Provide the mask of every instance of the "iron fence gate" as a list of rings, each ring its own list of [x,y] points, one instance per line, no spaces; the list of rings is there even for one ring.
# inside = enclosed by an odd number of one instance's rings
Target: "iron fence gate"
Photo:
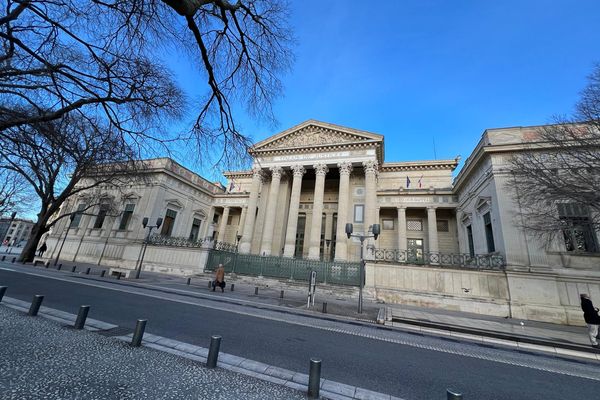
[[[359,263],[309,260],[280,257],[246,254],[217,250],[210,250],[205,270],[214,271],[219,264],[223,264],[227,273],[234,273],[242,275],[270,277],[303,281],[308,281],[311,269],[317,271],[317,279],[318,283],[354,286],[359,286]]]

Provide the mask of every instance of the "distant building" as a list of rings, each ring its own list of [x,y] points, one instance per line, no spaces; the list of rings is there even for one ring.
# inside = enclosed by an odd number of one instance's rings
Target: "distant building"
[[[34,222],[30,220],[16,218],[11,222],[11,218],[2,218],[0,221],[0,238],[2,238],[1,242],[3,246],[22,246],[26,243],[30,236]]]
[[[234,249],[243,254],[278,257],[282,260],[298,258],[334,262],[357,262],[360,254],[360,241],[345,237],[345,223],[353,223],[355,232],[362,232],[378,222],[382,230],[378,240],[368,239],[365,251],[367,262],[366,287],[372,296],[390,302],[424,305],[481,313],[561,323],[581,323],[578,293],[587,292],[600,299],[598,232],[590,232],[588,251],[557,241],[547,246],[518,228],[519,209],[508,183],[507,163],[511,155],[526,150],[525,144],[535,136],[536,127],[487,129],[455,180],[452,176],[460,159],[401,162],[386,162],[384,156],[384,137],[373,133],[310,120],[257,143],[249,150],[254,162],[251,170],[226,172],[227,185],[214,184],[168,159],[149,160],[151,167],[144,182],[130,185],[117,192],[108,188],[105,194],[119,205],[118,215],[108,217],[100,207],[89,215],[76,215],[66,238],[68,219],[61,221],[50,236],[48,256],[55,257],[60,240],[66,241],[60,258],[135,268],[147,230],[141,226],[145,216],[153,225],[158,217],[163,221],[147,250],[144,269],[189,275],[203,270],[207,257],[207,247]],[[84,194],[65,205],[65,210],[85,209],[86,200]]]

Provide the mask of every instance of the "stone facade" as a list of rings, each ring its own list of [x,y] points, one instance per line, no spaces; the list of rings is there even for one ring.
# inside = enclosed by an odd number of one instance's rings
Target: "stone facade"
[[[254,161],[251,170],[225,172],[226,187],[209,182],[168,159],[153,160],[146,182],[115,191],[107,190],[120,206],[120,214],[97,227],[97,212],[83,216],[76,227],[70,228],[60,258],[130,267],[135,267],[146,231],[141,225],[142,218],[162,218],[171,228],[159,230],[165,236],[183,238],[173,246],[149,246],[143,268],[190,275],[203,269],[207,247],[218,244],[236,248],[242,253],[336,261],[357,261],[360,256],[360,242],[345,235],[344,224],[353,223],[355,232],[364,232],[377,222],[382,227],[378,240],[369,239],[365,244],[367,263],[366,285],[372,295],[387,301],[435,306],[481,313],[577,324],[582,322],[578,306],[578,293],[586,292],[600,299],[600,275],[598,254],[567,252],[559,241],[548,247],[518,229],[519,208],[508,184],[506,164],[512,153],[525,150],[524,141],[536,128],[488,129],[454,180],[453,173],[460,159],[405,162],[386,162],[384,156],[384,137],[373,133],[310,120],[255,144],[249,151]],[[502,268],[476,271],[460,267],[440,268],[442,256],[459,258],[465,263],[478,257],[496,257],[503,260]],[[58,224],[49,237],[50,255],[56,256],[58,245],[64,239],[68,220]],[[382,254],[402,255],[404,263],[388,263],[377,257]],[[122,219],[129,206],[130,222],[123,228]],[[75,209],[82,200],[74,199],[65,209]],[[167,238],[162,244],[177,242]]]

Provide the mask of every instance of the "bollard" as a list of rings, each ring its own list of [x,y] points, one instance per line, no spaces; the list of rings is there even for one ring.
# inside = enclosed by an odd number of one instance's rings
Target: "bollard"
[[[89,266],[86,271],[86,275],[89,275],[91,270],[91,269]]]
[[[78,312],[77,318],[74,325],[74,329],[79,330],[83,329],[85,324],[90,307],[89,305],[81,305],[80,308]]]
[[[327,302],[324,302],[322,305],[322,313],[327,313]]]
[[[280,298],[284,298],[284,290],[281,290],[280,293]]]
[[[191,281],[191,278],[187,278],[187,285],[190,285]]]
[[[4,295],[5,295],[7,288],[6,286],[0,286],[0,303],[2,300]]]
[[[131,346],[135,347],[139,347],[141,344],[144,333],[147,320],[138,319],[136,325],[135,330],[132,338],[131,345]]]
[[[101,275],[99,276],[104,277],[105,276],[106,270],[102,270],[101,273]]]
[[[463,395],[459,393],[453,391],[449,389],[447,389],[447,400],[461,400],[463,399]]]
[[[6,257],[4,254],[2,257],[2,261],[5,261]]]
[[[219,353],[220,345],[222,337],[221,336],[213,335],[211,339],[206,365],[207,368],[214,368],[217,366],[217,362]]]
[[[13,257],[11,263],[14,263],[16,261],[16,257]]]
[[[321,359],[311,358],[310,361],[309,377],[308,388],[308,398],[313,399],[318,399],[319,397],[320,382],[321,370]]]
[[[59,272],[62,268],[62,264],[59,264],[57,268],[57,269]]]
[[[253,294],[258,295],[258,292],[259,288],[257,287],[255,287],[255,293]]]
[[[30,316],[37,316],[39,310],[41,306],[44,296],[42,295],[35,295],[33,298],[28,314]]]
[[[233,282],[230,286],[230,290],[233,291],[234,291],[234,286]]]
[[[75,272],[77,267],[75,266],[73,266],[71,272],[74,273]]]

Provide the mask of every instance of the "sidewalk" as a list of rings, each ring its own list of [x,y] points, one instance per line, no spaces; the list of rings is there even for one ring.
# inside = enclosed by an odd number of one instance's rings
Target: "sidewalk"
[[[208,296],[212,299],[218,297],[230,302],[239,302],[256,307],[275,307],[295,313],[309,313],[313,316],[324,318],[340,318],[371,324],[384,319],[386,327],[419,332],[431,335],[452,336],[474,341],[490,343],[596,359],[600,352],[590,346],[586,327],[569,326],[531,321],[494,317],[462,312],[394,304],[381,304],[369,298],[365,292],[362,315],[357,312],[358,289],[335,286],[317,286],[315,304],[307,309],[308,284],[304,282],[281,281],[263,278],[240,276],[226,276],[227,286],[224,293],[211,291],[207,286],[213,278],[212,274],[199,274],[191,277],[189,286],[186,277],[168,275],[152,272],[142,271],[140,280],[121,278],[120,284],[146,287],[155,290],[201,297]],[[108,268],[89,264],[77,263],[78,276],[98,280],[103,269],[108,276]],[[73,263],[63,262],[62,272],[70,273]],[[323,313],[323,303],[327,303],[327,314]],[[85,275],[86,268],[90,268],[90,275]],[[50,269],[56,269],[50,261]],[[258,296],[254,293],[258,286]],[[235,287],[231,290],[232,283]]]

